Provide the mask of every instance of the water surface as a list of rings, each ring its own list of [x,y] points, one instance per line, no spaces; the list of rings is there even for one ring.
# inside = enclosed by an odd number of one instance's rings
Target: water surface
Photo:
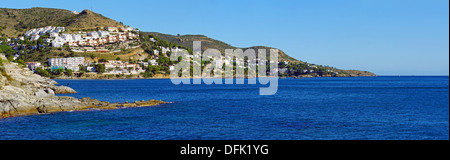
[[[68,85],[80,93],[70,95],[78,98],[89,97],[104,101],[119,102],[155,99],[174,103],[151,107],[96,111],[66,112],[50,114],[8,118],[0,120],[0,139],[110,139],[191,140],[203,139],[236,140],[272,140],[343,139],[449,139],[449,77],[359,77],[355,78],[321,78],[299,79],[280,79],[278,94],[271,96],[259,96],[259,85],[173,85],[170,80],[57,80],[60,84]]]

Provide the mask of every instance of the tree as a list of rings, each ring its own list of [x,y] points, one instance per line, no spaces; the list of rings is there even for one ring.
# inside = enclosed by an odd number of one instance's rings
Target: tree
[[[107,60],[102,58],[102,59],[99,60],[99,62],[107,62]]]
[[[39,75],[47,77],[50,77],[50,73],[49,75],[48,71],[44,70],[40,67],[39,67],[37,68],[36,69],[36,73]]]
[[[45,43],[45,41],[42,37],[38,39],[38,44],[44,45]]]
[[[80,72],[83,72],[84,70],[84,68],[80,63],[79,68]]]
[[[61,75],[59,74],[64,73],[64,69],[63,68],[59,68],[55,70],[53,70],[53,74],[56,75]]]
[[[96,66],[95,64],[96,71],[99,73],[104,73],[105,71],[105,66],[102,64],[97,64]]]
[[[67,69],[66,71],[67,75],[72,76],[73,75],[73,71],[71,69]]]
[[[7,60],[11,62],[14,61],[14,56],[10,56],[6,59],[9,59]]]
[[[17,62],[18,64],[26,67],[27,66],[25,62],[21,59],[20,58]]]
[[[134,61],[130,58],[129,57],[129,62],[130,64],[134,64]]]
[[[121,60],[121,58],[119,57],[117,57],[116,60]]]
[[[157,61],[159,65],[170,65],[171,63],[170,59],[169,58],[164,56],[160,56],[158,60]]]

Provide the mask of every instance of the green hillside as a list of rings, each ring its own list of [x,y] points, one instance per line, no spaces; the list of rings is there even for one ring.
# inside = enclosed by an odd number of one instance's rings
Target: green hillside
[[[212,48],[217,49],[223,53],[225,52],[225,49],[236,49],[239,47],[235,47],[221,41],[213,39],[203,35],[184,35],[178,36],[165,34],[154,32],[148,32],[148,34],[154,35],[162,39],[178,45],[184,46],[189,48],[192,49],[193,45],[193,41],[201,41],[202,43],[202,49],[203,51],[209,48]],[[281,50],[279,50],[279,60],[291,62],[301,62],[289,56],[284,52]],[[270,49],[274,49],[270,47],[260,46],[252,46],[254,47],[242,48],[244,50],[249,48],[258,49],[267,49],[268,52],[269,50]]]
[[[14,9],[0,8],[0,37],[4,39],[4,37],[14,38],[30,29],[50,26],[65,27],[69,31],[82,31],[95,30],[101,27],[110,26],[123,26],[123,24],[97,13],[87,10],[82,11],[80,14],[73,14],[71,11],[62,9],[42,8],[18,9]],[[154,49],[158,49],[158,46],[177,46],[183,48],[192,50],[193,41],[202,41],[202,51],[211,48],[217,49],[224,53],[225,49],[236,49],[238,48],[221,41],[213,39],[203,35],[171,35],[154,32],[146,32],[141,34],[142,49],[150,55]],[[281,68],[288,68],[289,72],[288,76],[295,75],[302,75],[301,71],[305,69],[333,73],[338,71],[340,74],[360,76],[374,76],[375,74],[366,71],[348,70],[343,70],[321,65],[309,64],[298,60],[291,57],[279,48],[279,61],[286,61],[289,65],[282,65]],[[43,57],[50,58],[56,54],[62,56],[71,55],[62,52],[72,52],[68,50],[58,51],[62,48],[47,49],[31,50],[28,52],[36,58],[28,57],[24,57],[25,53],[21,54],[23,58],[35,60],[39,58],[35,57]],[[11,55],[15,52],[5,44],[0,48],[0,52],[3,51]],[[258,49],[272,49],[272,47],[262,46],[252,46],[254,47],[242,48],[244,50],[249,48]],[[149,34],[160,40],[155,43],[148,40]],[[51,53],[57,49],[57,53]]]
[[[79,14],[72,14],[71,11],[61,9],[45,8],[16,9],[15,9],[0,8],[0,35],[8,37],[16,37],[21,34],[25,33],[28,29],[37,28],[48,26],[57,26],[66,27],[70,30],[83,30],[96,29],[97,27],[114,26],[122,26],[121,24],[100,14],[87,10],[85,10]]]
[[[202,41],[202,49],[203,51],[209,48],[219,49],[223,54],[226,49],[236,49],[238,48],[221,41],[213,39],[203,35],[174,35],[164,34],[156,32],[146,32],[146,34],[153,35],[169,42],[192,49],[193,45],[193,41]],[[302,70],[303,69],[314,69],[308,66],[316,66],[315,70],[323,70],[321,71],[331,70],[336,71],[342,74],[356,76],[376,76],[373,73],[365,71],[335,69],[337,68],[327,66],[310,64],[301,61],[291,57],[279,48],[279,53],[278,57],[279,61],[285,61],[289,63],[289,65],[284,66],[290,69]],[[261,49],[265,49],[269,52],[269,49],[273,49],[272,47],[262,46],[252,46],[254,47],[240,48],[244,50],[251,48],[256,50]],[[294,76],[294,73],[289,74]]]

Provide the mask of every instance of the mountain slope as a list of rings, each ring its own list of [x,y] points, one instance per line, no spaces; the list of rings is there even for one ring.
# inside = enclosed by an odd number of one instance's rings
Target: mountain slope
[[[193,45],[193,41],[201,41],[202,43],[202,50],[207,50],[205,49],[212,48],[217,49],[223,53],[224,53],[225,49],[236,49],[239,47],[235,47],[221,41],[213,39],[203,35],[183,35],[179,36],[164,34],[156,32],[148,32],[148,34],[154,35],[164,40],[192,49]],[[287,55],[286,53],[279,49],[279,60],[291,62],[301,62]],[[269,52],[269,49],[275,49],[271,47],[261,46],[252,46],[254,47],[242,48],[240,48],[244,50],[250,48],[257,50],[258,49],[265,49]]]
[[[146,34],[150,34],[158,37],[169,42],[186,47],[192,49],[193,45],[193,41],[202,41],[202,50],[207,50],[205,49],[212,48],[217,49],[224,53],[225,49],[236,49],[238,48],[221,41],[213,39],[203,35],[179,35],[175,36],[175,35],[164,34],[156,32],[146,32]],[[356,76],[377,76],[370,72],[365,71],[351,70],[347,70],[337,69],[332,67],[322,66],[322,68],[333,70],[349,75]],[[288,55],[283,51],[279,48],[279,61],[285,61],[290,63],[305,64],[305,62],[293,58]],[[272,47],[262,46],[252,46],[254,47],[242,48],[241,49],[245,50],[250,48],[255,50],[260,49],[267,49],[265,50],[273,49]]]
[[[118,22],[103,16],[103,15],[93,12],[89,10],[84,10],[73,19],[68,26],[69,29],[74,30],[83,30],[96,29],[97,27],[114,26],[124,26]]]
[[[12,9],[0,8],[0,36],[14,38],[30,29],[48,26],[58,26],[67,27],[67,30],[72,31],[85,30],[83,31],[94,30],[100,27],[111,26],[123,26],[123,24],[97,13],[87,10],[85,10],[79,14],[74,14],[67,10],[60,9],[44,8],[16,9]],[[236,49],[238,48],[221,41],[213,39],[203,35],[177,35],[179,36],[165,34],[154,32],[147,32],[143,34],[150,34],[160,38],[162,40],[192,49],[193,41],[202,41],[202,51],[211,48],[217,49],[224,53],[225,49]],[[288,55],[279,48],[279,61],[286,61],[292,64],[292,63],[304,65],[313,66],[313,64],[308,64],[293,58]],[[342,73],[348,73],[348,75],[365,76],[374,76],[375,74],[366,71],[348,70],[337,70]],[[273,48],[272,47],[262,46],[254,46],[249,48],[258,49],[264,49],[268,50]],[[334,68],[325,66],[318,66],[324,69],[331,69],[335,70]],[[245,50],[248,48],[241,48]]]
[[[88,10],[85,10],[79,14],[74,14],[67,10],[62,9],[44,8],[16,9],[0,8],[0,27],[4,28],[0,31],[0,35],[8,37],[16,37],[30,29],[34,28],[38,28],[48,26],[55,26],[66,27],[71,30],[83,30],[96,29],[97,27],[114,26],[122,26],[120,23],[108,18],[101,15]]]

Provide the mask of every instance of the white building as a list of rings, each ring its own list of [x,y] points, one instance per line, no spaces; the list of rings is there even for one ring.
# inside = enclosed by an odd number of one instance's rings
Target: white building
[[[41,66],[41,63],[39,62],[26,62],[27,67],[32,71],[33,71],[37,70],[35,69]]]
[[[90,32],[88,33],[86,34],[94,39],[100,38],[99,37],[99,33],[97,32]]]
[[[75,42],[83,40],[82,36],[79,34],[73,34],[72,37],[73,41],[75,41]]]
[[[172,50],[168,47],[166,48],[167,47],[158,46],[160,47],[163,54],[165,54],[170,51]]]
[[[104,64],[106,70],[111,70],[107,73],[130,73],[134,74],[142,72],[145,72],[140,68],[139,64],[129,64],[128,62],[111,60]]]
[[[41,37],[37,34],[36,34],[32,36],[30,40],[31,41],[35,41],[39,39]]]
[[[39,34],[40,35],[44,35],[48,33],[50,33],[50,34],[54,32],[57,33],[65,31],[65,28],[63,27],[58,27],[49,26],[45,27],[39,28],[29,30],[23,34],[28,37],[29,37],[33,35]]]
[[[152,52],[156,55],[159,55],[159,50],[155,50]]]
[[[85,61],[85,58],[83,57],[72,57],[68,58],[55,58],[49,59],[49,65],[53,68],[51,69],[63,67],[66,69],[70,69],[73,71],[78,72],[79,70],[79,65],[83,65]]]
[[[46,43],[48,43],[52,42],[52,39],[51,38],[47,38],[45,39],[44,39]]]
[[[28,37],[29,37],[36,32],[37,29],[30,29],[32,30],[28,30],[27,33],[26,31],[24,35]]]
[[[65,31],[65,27],[56,27],[56,29],[55,29],[58,33],[63,32]]]
[[[60,37],[56,37],[52,42],[52,47],[62,47],[63,46],[65,42],[64,39],[63,39]]]
[[[284,69],[279,69],[279,73],[281,73],[282,74],[287,72],[288,70],[288,68],[282,68]]]
[[[103,38],[107,37],[111,34],[107,31],[98,31],[98,35]]]
[[[86,67],[86,70],[90,72],[96,72],[96,68],[94,67]]]
[[[303,73],[308,73],[308,71],[309,70],[305,69],[304,68]]]
[[[51,38],[59,37],[59,36],[58,32],[51,32],[50,35]]]
[[[132,27],[127,27],[126,30],[130,32],[132,31],[136,31],[138,30]]]
[[[154,66],[158,66],[158,62],[155,60],[149,60],[149,63]]]
[[[65,42],[73,42],[73,36],[70,34],[62,34],[61,36],[62,40],[63,38]]]

